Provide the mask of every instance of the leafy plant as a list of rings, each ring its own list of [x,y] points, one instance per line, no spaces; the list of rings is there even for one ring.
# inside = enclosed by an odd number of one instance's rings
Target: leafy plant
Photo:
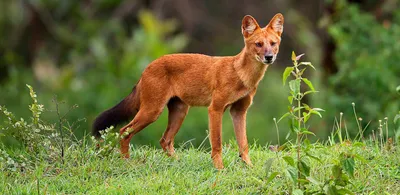
[[[8,171],[6,170],[13,172],[19,171],[24,172],[26,168],[32,168],[32,166],[29,160],[24,155],[12,156],[5,150],[4,151],[4,146],[0,146],[0,170],[3,171]]]
[[[340,195],[351,194],[355,194],[345,187],[350,184],[351,184],[349,176],[352,178],[354,177],[354,172],[355,164],[354,157],[346,155],[342,153],[339,158],[339,162],[338,163],[333,165],[331,169],[331,176],[323,183],[319,182],[315,180],[309,180],[318,186],[320,187],[320,191],[326,193],[324,194]]]
[[[24,146],[30,152],[38,153],[39,149],[42,144],[51,144],[48,142],[43,143],[42,141],[44,137],[52,134],[54,130],[54,126],[46,124],[39,119],[41,115],[44,110],[44,106],[38,103],[36,94],[30,85],[26,85],[29,89],[31,99],[33,101],[31,105],[29,105],[29,109],[32,115],[30,121],[22,118],[18,119],[14,114],[8,111],[4,106],[0,106],[1,114],[5,116],[4,125],[1,126],[1,132],[5,137],[9,138],[14,139]]]
[[[118,146],[119,148],[119,142],[121,138],[118,132],[113,132],[114,127],[112,126],[108,128],[102,131],[100,131],[101,137],[101,139],[97,139],[93,136],[91,137],[93,144],[96,148],[94,151],[95,151],[95,155],[101,157],[106,157],[110,155]]]
[[[319,157],[318,157],[310,153],[311,149],[315,147],[307,138],[307,135],[314,135],[314,133],[309,130],[307,123],[312,115],[316,115],[322,118],[321,112],[325,110],[318,108],[314,108],[302,102],[303,99],[306,95],[318,92],[315,89],[311,81],[303,76],[304,72],[309,66],[315,70],[315,68],[310,62],[300,62],[301,57],[305,54],[297,56],[293,51],[292,56],[293,66],[286,68],[283,74],[283,84],[285,85],[288,78],[292,75],[293,79],[288,82],[290,93],[288,100],[290,104],[288,108],[290,110],[282,116],[278,121],[278,122],[287,117],[289,118],[290,131],[296,135],[296,143],[293,145],[296,152],[296,159],[288,155],[282,157],[289,167],[287,168],[286,173],[293,183],[294,188],[292,193],[297,194],[322,192],[328,194],[339,194],[352,193],[345,187],[350,183],[347,175],[354,176],[355,159],[346,155],[341,155],[339,158],[339,163],[334,164],[332,170],[332,177],[324,182],[320,182],[311,176],[311,160],[321,161]],[[320,191],[313,191],[306,188],[310,183],[320,187]],[[302,90],[302,84],[305,84],[309,89],[305,91]]]
[[[66,145],[72,145],[71,135],[74,136],[71,129],[73,125],[71,126],[64,126],[63,123],[65,115],[61,116],[58,109],[59,103],[56,101],[57,114],[59,117],[59,123],[57,127],[56,124],[49,124],[41,119],[42,114],[45,110],[45,106],[38,102],[36,93],[30,85],[25,85],[28,87],[30,96],[33,102],[28,106],[31,113],[30,121],[23,118],[18,119],[15,115],[7,110],[4,106],[0,106],[0,110],[5,119],[5,120],[0,126],[0,134],[2,137],[0,144],[3,154],[2,158],[7,159],[8,162],[15,162],[20,165],[27,164],[21,156],[15,156],[11,153],[5,155],[10,148],[24,151],[29,154],[33,155],[29,157],[37,160],[42,158],[54,162],[60,160],[64,163],[64,152]],[[64,130],[68,130],[71,136],[66,136]],[[15,148],[16,145],[20,147]]]
[[[300,59],[304,54],[298,56],[292,51],[292,56],[293,66],[286,68],[283,74],[283,84],[285,85],[286,81],[291,74],[294,78],[287,83],[289,83],[290,95],[288,96],[289,106],[289,111],[282,116],[278,121],[278,122],[287,117],[289,117],[291,132],[296,135],[296,141],[295,145],[297,154],[296,160],[289,156],[282,157],[290,166],[288,170],[288,174],[292,179],[293,183],[297,185],[297,190],[301,190],[303,184],[307,182],[306,177],[310,177],[310,167],[302,152],[302,148],[307,150],[307,144],[305,148],[301,145],[307,138],[303,137],[306,135],[315,135],[310,131],[309,131],[306,124],[312,114],[313,115],[323,116],[319,113],[324,110],[320,108],[313,108],[301,101],[306,95],[317,92],[314,87],[311,81],[304,77],[303,74],[308,67],[315,68],[310,62],[299,62]],[[302,92],[301,87],[302,82],[308,86],[309,90]],[[306,153],[306,155],[311,156]]]

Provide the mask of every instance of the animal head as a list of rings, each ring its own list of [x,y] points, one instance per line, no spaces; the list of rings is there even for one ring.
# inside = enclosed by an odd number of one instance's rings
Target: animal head
[[[279,50],[279,46],[281,41],[281,36],[283,29],[284,18],[282,14],[278,13],[271,20],[268,25],[261,29],[257,22],[252,16],[248,15],[245,16],[242,21],[242,32],[244,39],[246,49],[249,54],[254,55],[255,59],[259,62],[265,64],[272,64],[275,60],[277,56]]]

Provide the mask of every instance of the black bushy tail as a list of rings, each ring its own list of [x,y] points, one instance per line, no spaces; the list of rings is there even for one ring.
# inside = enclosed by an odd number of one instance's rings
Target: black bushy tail
[[[139,99],[137,93],[136,86],[135,86],[130,94],[119,103],[113,107],[105,111],[98,116],[95,120],[93,124],[92,130],[92,134],[96,137],[100,137],[100,131],[105,129],[111,126],[115,126],[121,123],[133,118],[136,114],[138,111],[138,107],[139,103],[138,101]]]

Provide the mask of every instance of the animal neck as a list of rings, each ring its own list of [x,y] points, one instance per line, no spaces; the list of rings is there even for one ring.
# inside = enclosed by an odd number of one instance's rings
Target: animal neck
[[[263,77],[269,65],[266,65],[256,60],[255,56],[246,50],[246,46],[239,54],[235,56],[235,60],[233,64],[236,71],[239,77],[242,81],[245,86],[249,88],[256,88]]]

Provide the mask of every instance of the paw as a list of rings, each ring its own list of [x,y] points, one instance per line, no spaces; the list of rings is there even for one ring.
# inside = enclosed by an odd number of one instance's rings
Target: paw
[[[174,153],[175,154],[169,155],[169,156],[175,160],[179,160],[179,156]]]
[[[241,157],[244,163],[246,163],[246,165],[250,166],[248,167],[253,167],[253,165],[248,155],[242,155],[242,157]]]
[[[121,154],[121,158],[122,158],[126,160],[130,158],[130,157],[129,153],[124,153],[126,154]]]
[[[224,169],[224,165],[221,163],[222,164],[218,164],[214,163],[214,167],[219,170],[220,170]]]
[[[168,156],[176,160],[179,160],[178,154],[177,156],[174,150],[167,150],[165,151],[167,155]]]
[[[172,144],[168,144],[162,139],[161,141],[160,139],[160,144],[163,150],[167,155],[167,156],[171,157],[176,158],[175,152],[174,148]]]
[[[215,168],[220,170],[224,168],[223,161],[222,163],[222,158],[220,157],[214,157],[213,159],[213,163]]]

